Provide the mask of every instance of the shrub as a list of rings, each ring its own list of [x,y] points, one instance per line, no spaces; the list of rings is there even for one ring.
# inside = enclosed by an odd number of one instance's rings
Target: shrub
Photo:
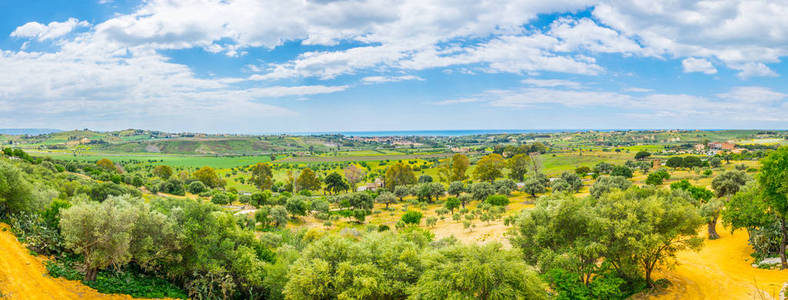
[[[229,198],[227,194],[223,192],[218,192],[214,193],[211,199],[212,203],[221,205],[228,204],[229,202]]]
[[[188,185],[187,191],[190,193],[195,194],[200,194],[206,191],[207,191],[208,187],[203,183],[200,181],[194,181]]]
[[[421,212],[415,211],[408,211],[401,217],[401,221],[406,224],[413,224],[418,225],[423,215]]]
[[[504,195],[490,195],[492,196],[488,196],[485,202],[491,205],[498,206],[505,206],[509,204],[510,202],[508,198]]]

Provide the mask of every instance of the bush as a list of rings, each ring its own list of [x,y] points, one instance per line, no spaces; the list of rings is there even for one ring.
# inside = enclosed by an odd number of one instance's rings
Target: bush
[[[415,211],[408,211],[402,216],[401,221],[405,223],[406,224],[413,224],[418,225],[423,215],[421,212]]]
[[[112,294],[125,294],[130,295],[135,298],[171,298],[186,299],[187,295],[183,290],[161,278],[147,275],[136,269],[130,267],[125,270],[117,271],[105,270],[98,273],[96,280],[84,283],[101,293]],[[46,268],[50,276],[57,278],[62,277],[69,280],[84,280],[84,274],[78,271],[74,266],[77,257],[70,256],[61,258],[57,261],[47,261]]]
[[[57,228],[47,223],[45,219],[39,217],[39,215],[31,213],[23,213],[11,216],[9,222],[13,231],[18,237],[19,241],[25,244],[31,250],[39,254],[50,255],[56,255],[63,252],[64,244],[63,239]]]
[[[187,189],[189,193],[196,194],[200,194],[206,191],[207,191],[208,187],[203,183],[200,181],[195,181],[189,184]]]
[[[490,195],[492,196],[488,196],[485,202],[491,205],[498,206],[505,206],[509,204],[510,202],[508,198],[504,195]]]
[[[221,205],[228,204],[230,199],[229,200],[229,196],[226,193],[222,192],[218,192],[214,193],[211,199],[211,202],[215,204]]]
[[[627,178],[631,178],[633,175],[633,170],[625,166],[615,166],[611,172],[610,173],[611,176],[621,176]]]

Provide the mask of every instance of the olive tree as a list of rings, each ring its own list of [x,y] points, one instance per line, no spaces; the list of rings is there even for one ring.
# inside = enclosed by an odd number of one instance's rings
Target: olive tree
[[[86,272],[85,281],[94,281],[98,270],[113,265],[123,265],[131,259],[130,247],[133,227],[138,217],[136,210],[129,202],[129,196],[110,196],[103,202],[82,201],[62,211],[60,224],[65,246],[78,254],[84,255],[84,265]]]
[[[484,245],[453,246],[428,254],[424,263],[424,272],[412,290],[411,299],[549,299],[545,286],[534,269],[526,264],[515,251],[501,249],[501,245],[497,243],[492,243]]]

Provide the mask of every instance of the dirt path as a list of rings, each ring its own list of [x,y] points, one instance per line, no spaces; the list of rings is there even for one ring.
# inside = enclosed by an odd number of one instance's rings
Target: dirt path
[[[133,299],[127,295],[112,295],[102,294],[91,288],[77,281],[71,281],[60,278],[49,277],[43,263],[42,258],[30,255],[29,251],[17,241],[16,237],[11,233],[8,224],[0,224],[0,291],[5,299]]]
[[[713,241],[707,240],[702,250],[698,252],[683,252],[678,255],[678,266],[673,270],[657,274],[656,278],[667,278],[673,283],[668,289],[656,295],[645,295],[648,297],[634,297],[639,299],[776,299],[782,284],[788,280],[788,270],[783,271],[758,269],[751,266],[753,259],[749,254],[753,252],[747,242],[748,237],[745,230],[739,230],[731,235],[729,231],[718,225],[718,230],[721,238]]]

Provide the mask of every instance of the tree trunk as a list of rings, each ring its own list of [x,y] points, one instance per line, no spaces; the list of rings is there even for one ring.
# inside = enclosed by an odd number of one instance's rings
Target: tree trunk
[[[788,264],[786,261],[786,243],[788,240],[788,230],[786,227],[786,222],[785,217],[782,217],[780,221],[781,231],[782,235],[781,240],[779,251],[781,262],[781,269],[785,269],[788,268]]]
[[[84,280],[87,281],[93,281],[96,279],[97,273],[98,270],[95,268],[87,268],[86,273]]]
[[[716,230],[717,216],[714,216],[713,220],[708,222],[708,237],[710,240],[714,240],[720,238],[720,237]]]

